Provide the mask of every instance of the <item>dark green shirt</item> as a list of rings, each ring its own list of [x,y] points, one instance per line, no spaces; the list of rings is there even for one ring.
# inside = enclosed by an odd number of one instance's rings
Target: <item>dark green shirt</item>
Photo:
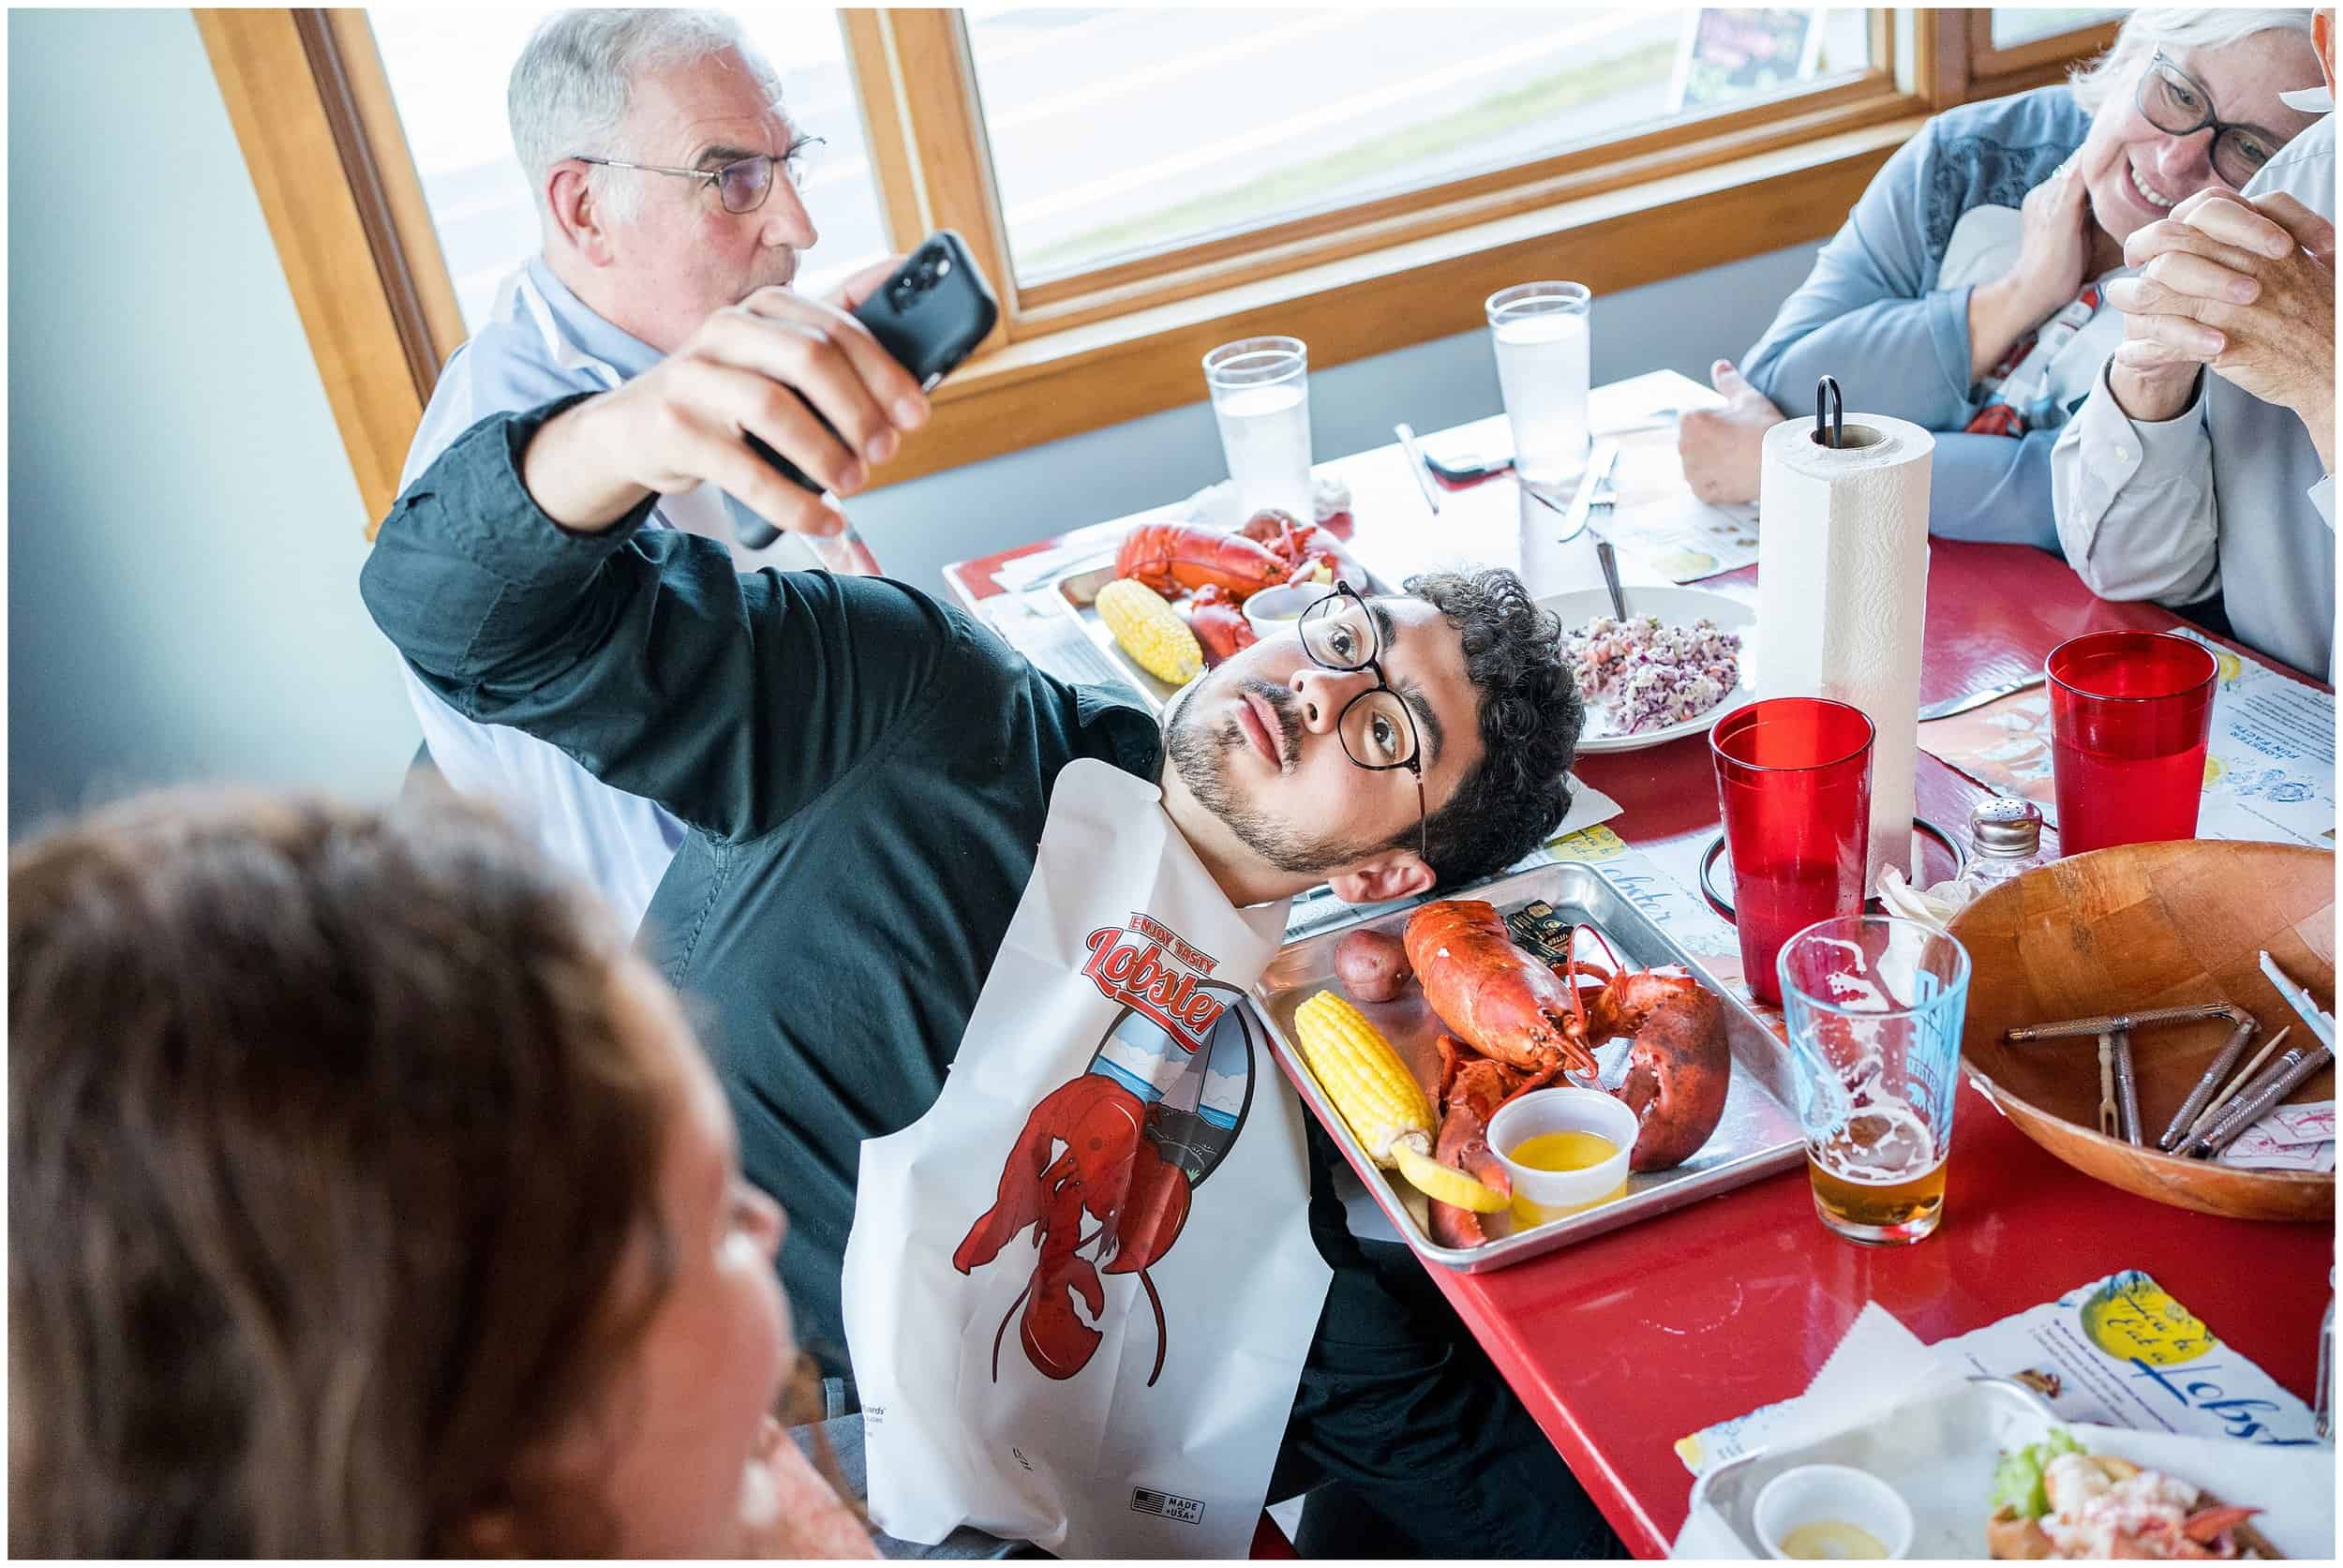
[[[491,416],[455,441],[395,504],[362,575],[362,594],[378,623],[436,693],[470,719],[515,726],[559,746],[607,784],[657,800],[693,826],[647,913],[642,947],[694,1008],[739,1124],[744,1171],[791,1215],[780,1265],[805,1344],[832,1373],[846,1366],[839,1286],[862,1140],[901,1130],[933,1105],[1032,870],[1053,780],[1070,759],[1095,756],[1153,782],[1162,763],[1160,730],[1145,711],[1045,676],[968,616],[898,582],[809,573],[738,575],[721,544],[670,530],[635,531],[651,503],[601,535],[569,533],[539,512],[519,480],[519,456],[537,426],[568,400],[527,414]]]

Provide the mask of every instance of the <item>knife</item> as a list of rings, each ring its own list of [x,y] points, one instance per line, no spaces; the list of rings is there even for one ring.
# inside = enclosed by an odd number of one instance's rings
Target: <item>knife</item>
[[[1623,621],[1628,618],[1613,545],[1603,529],[1596,526],[1593,515],[1600,510],[1606,523],[1616,511],[1617,492],[1613,489],[1590,497],[1587,526],[1594,539],[1599,567],[1604,577],[1616,620]],[[1605,460],[1606,471],[1618,454],[1614,448]]]
[[[2306,991],[2289,978],[2265,950],[2260,953],[2260,966],[2278,992],[2331,1051],[2335,1043],[2335,1020],[2331,1015],[2318,1008]]]
[[[1918,713],[1918,722],[1929,722],[1952,716],[2040,684],[2045,680],[2045,674],[2038,671],[2022,679],[1921,708]]]
[[[1430,511],[1436,515],[1440,511],[1440,500],[1437,485],[1433,483],[1410,426],[1405,423],[1395,425],[1394,429]]]
[[[1619,444],[1614,441],[1605,440],[1595,443],[1573,500],[1565,513],[1562,531],[1557,537],[1557,543],[1571,541],[1586,529],[1598,491],[1604,486],[1619,455]]]

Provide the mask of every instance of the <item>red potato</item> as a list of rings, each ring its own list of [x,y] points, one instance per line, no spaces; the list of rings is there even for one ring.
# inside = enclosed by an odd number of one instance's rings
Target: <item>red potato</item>
[[[1357,1001],[1384,1002],[1395,998],[1412,974],[1404,945],[1398,938],[1368,931],[1356,931],[1341,938],[1334,954],[1336,975],[1344,990]]]

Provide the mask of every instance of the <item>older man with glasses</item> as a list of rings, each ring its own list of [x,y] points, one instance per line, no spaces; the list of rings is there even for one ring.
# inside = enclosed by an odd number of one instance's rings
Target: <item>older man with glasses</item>
[[[746,311],[772,323],[763,366],[800,396],[773,396],[770,382],[739,382],[724,416],[736,426],[756,420],[769,443],[841,495],[852,495],[926,416],[925,397],[847,313],[894,265],[885,261],[850,280],[836,299],[812,300],[791,291],[800,255],[818,236],[795,182],[817,139],[798,135],[783,111],[780,78],[728,16],[709,11],[598,9],[560,12],[536,31],[510,73],[508,107],[515,155],[535,193],[543,248],[502,283],[490,320],[449,360],[418,428],[401,479],[410,484],[464,430],[487,414],[526,410],[565,394],[611,390],[652,367],[716,315]],[[639,921],[686,830],[661,804],[607,786],[556,748],[514,729],[476,724],[455,711],[409,672],[409,693],[434,765],[456,790],[495,799],[557,860],[595,886],[632,928]],[[663,495],[646,524],[731,541],[738,503],[728,495],[754,482],[738,479]],[[803,543],[786,539],[753,554],[733,546],[742,566],[811,564]],[[811,415],[807,399],[856,442],[851,450]],[[802,493],[792,503],[802,519],[828,510]]]

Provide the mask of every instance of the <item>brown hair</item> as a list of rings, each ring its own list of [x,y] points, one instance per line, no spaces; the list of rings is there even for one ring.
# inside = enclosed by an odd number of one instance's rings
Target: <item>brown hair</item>
[[[624,942],[596,907],[485,815],[445,801],[374,814],[303,800],[186,794],[132,800],[13,853],[8,887],[10,1552],[41,1556],[404,1556],[468,1550],[465,1522],[492,1508],[518,1520],[526,1549],[592,1550],[593,1510],[535,1494],[523,1477],[530,1450],[592,1405],[651,1303],[615,1304],[614,1284],[633,1239],[651,1238],[655,1300],[665,1277],[655,1211],[661,1085],[610,1023],[610,985]]]

